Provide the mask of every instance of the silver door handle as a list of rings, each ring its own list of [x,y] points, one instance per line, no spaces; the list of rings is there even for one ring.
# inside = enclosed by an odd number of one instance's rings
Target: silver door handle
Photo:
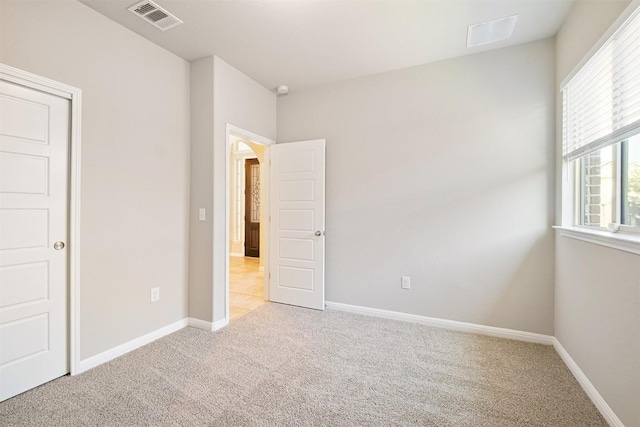
[[[64,242],[58,241],[54,243],[53,248],[56,250],[62,250],[65,246]]]
[[[320,231],[316,231],[315,234],[315,236],[320,237],[322,234],[322,232]]]

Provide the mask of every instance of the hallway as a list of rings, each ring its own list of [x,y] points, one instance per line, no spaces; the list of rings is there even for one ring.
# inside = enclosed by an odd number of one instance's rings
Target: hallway
[[[259,270],[259,258],[245,257],[230,257],[229,287],[230,303],[230,320],[233,320],[265,304],[264,295],[264,273]]]

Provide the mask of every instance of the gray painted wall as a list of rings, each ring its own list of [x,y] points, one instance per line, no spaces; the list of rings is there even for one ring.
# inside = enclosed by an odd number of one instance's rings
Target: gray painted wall
[[[274,140],[276,135],[276,95],[217,57],[206,57],[192,63],[191,72],[191,157],[191,227],[189,301],[189,316],[206,321],[219,321],[225,318],[226,278],[226,244],[227,240],[226,211],[227,172],[226,153],[226,125],[230,124],[258,135]],[[204,206],[208,212],[206,222],[198,222],[198,210]]]
[[[190,188],[191,192],[190,211],[189,303],[189,317],[212,322],[213,316],[213,291],[212,287],[213,273],[212,261],[213,255],[213,141],[214,127],[213,123],[214,71],[214,61],[212,56],[191,62],[191,151]],[[199,208],[205,208],[206,219],[204,222],[199,221]]]
[[[189,64],[78,2],[56,2],[2,1],[0,62],[78,87],[83,91],[82,143],[81,306],[81,358],[89,357],[186,317],[187,311],[187,286],[189,175]],[[160,286],[161,300],[155,303],[150,303],[150,288]]]
[[[556,256],[555,327],[556,337],[579,366],[623,423],[627,426],[640,426],[640,256],[559,236],[556,239]],[[611,1],[607,2],[577,2],[557,36],[557,91],[562,81],[606,31],[629,3],[628,1]],[[558,154],[561,148],[560,110],[557,117],[558,127]]]
[[[533,43],[352,80],[297,92],[278,98],[278,142],[323,138],[327,139],[326,240],[326,297],[331,301],[553,335],[553,244],[554,128],[554,41],[550,39]],[[400,275],[411,276],[412,290],[400,289]]]
[[[213,214],[214,223],[213,240],[213,290],[214,304],[213,313],[215,321],[223,319],[225,314],[226,270],[226,249],[228,228],[225,220],[226,210],[226,194],[228,187],[226,177],[228,164],[226,162],[226,125],[230,124],[250,132],[272,140],[276,140],[276,95],[218,57],[214,57],[214,124],[213,171],[214,182],[213,195],[214,199]]]

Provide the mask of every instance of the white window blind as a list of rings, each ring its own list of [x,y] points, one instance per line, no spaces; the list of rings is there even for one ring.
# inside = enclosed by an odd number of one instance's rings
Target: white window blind
[[[569,161],[625,139],[640,132],[640,7],[629,18],[563,88],[563,156]]]

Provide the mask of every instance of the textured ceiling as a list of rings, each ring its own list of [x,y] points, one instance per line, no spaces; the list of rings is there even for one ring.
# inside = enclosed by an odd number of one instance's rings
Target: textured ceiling
[[[153,0],[186,23],[164,33],[125,10],[137,0],[80,0],[85,4],[144,37],[189,61],[211,55],[217,55],[271,90],[281,84],[289,85],[292,90],[422,64],[439,60],[528,42],[555,36],[574,0],[425,0],[417,1],[395,0],[264,0],[260,1],[242,0],[227,1],[199,0]],[[505,41],[470,49],[466,49],[466,31],[468,25],[507,16],[520,14],[512,37]]]

